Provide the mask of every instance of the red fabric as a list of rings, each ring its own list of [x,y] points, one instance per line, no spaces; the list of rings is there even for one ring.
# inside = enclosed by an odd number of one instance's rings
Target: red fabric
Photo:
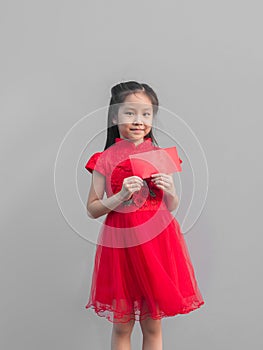
[[[94,170],[98,171],[105,176],[105,170],[103,164],[100,163],[102,162],[98,162],[98,158],[99,159],[102,152],[98,152],[94,154],[93,154],[88,161],[85,167],[88,171],[92,173],[95,167],[97,168]]]
[[[86,308],[93,308],[97,315],[104,317],[112,322],[127,322],[132,319],[141,320],[149,317],[156,319],[188,313],[200,307],[204,302],[197,283],[189,252],[178,222],[166,207],[164,194],[150,179],[146,179],[141,191],[134,193],[131,200],[123,203],[107,214],[100,231],[95,255],[91,289]],[[129,155],[149,150],[156,149],[149,138],[137,146],[127,140],[116,138],[115,144],[104,151],[95,153],[86,164],[86,169],[92,173],[98,163],[98,171],[106,175],[106,192],[108,196],[120,191],[124,177],[133,176]]]

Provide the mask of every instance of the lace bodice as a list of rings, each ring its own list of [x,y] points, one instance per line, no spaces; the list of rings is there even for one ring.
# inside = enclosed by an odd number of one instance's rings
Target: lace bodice
[[[98,152],[93,154],[88,161],[85,167],[91,173],[94,169],[104,175],[106,179],[106,188],[105,188],[107,196],[109,197],[121,190],[124,179],[133,175],[131,164],[129,157],[129,155],[156,149],[160,147],[153,146],[151,138],[147,138],[140,144],[136,146],[134,143],[128,140],[119,138],[115,138],[115,144],[114,144],[103,152]],[[151,178],[144,179],[144,183],[140,190],[132,194],[131,199],[122,203],[121,208],[123,212],[138,210],[154,210],[158,208],[160,209],[165,203],[163,202],[164,192],[155,185],[151,180]]]

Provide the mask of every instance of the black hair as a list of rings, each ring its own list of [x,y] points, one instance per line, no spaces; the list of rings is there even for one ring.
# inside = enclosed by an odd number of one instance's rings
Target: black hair
[[[139,83],[135,81],[128,81],[126,82],[122,82],[116,85],[111,88],[111,97],[109,106],[108,110],[107,133],[107,137],[106,144],[104,150],[105,150],[115,143],[115,138],[120,138],[119,130],[118,129],[118,125],[114,125],[112,121],[113,117],[117,115],[121,103],[125,101],[126,97],[137,92],[142,92],[149,97],[151,101],[153,109],[153,117],[158,113],[159,102],[156,94],[152,88],[147,84],[143,83]],[[151,138],[153,143],[158,146],[157,141],[154,136],[151,128],[150,132],[143,138]]]

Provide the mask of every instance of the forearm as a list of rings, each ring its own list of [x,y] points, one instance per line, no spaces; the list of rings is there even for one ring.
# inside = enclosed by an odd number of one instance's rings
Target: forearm
[[[87,212],[89,217],[93,218],[97,218],[106,214],[113,210],[118,206],[125,200],[121,198],[120,192],[119,192],[109,197],[108,197],[101,199],[96,200],[91,203],[87,206]]]
[[[179,199],[177,195],[178,194],[172,194],[165,192],[164,195],[164,199],[167,207],[169,211],[174,211],[177,207],[179,203]]]

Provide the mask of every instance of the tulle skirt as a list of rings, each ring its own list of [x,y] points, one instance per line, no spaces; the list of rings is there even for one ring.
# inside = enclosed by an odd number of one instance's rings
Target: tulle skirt
[[[93,308],[97,315],[105,318],[114,323],[126,323],[132,319],[138,321],[149,317],[156,319],[188,313],[200,307],[204,302],[196,280],[188,249],[178,222],[167,209],[159,212],[156,221],[146,227],[140,224],[146,223],[155,216],[152,210],[144,211],[143,216],[135,212],[123,213],[112,211],[107,215],[103,225],[96,249],[90,294],[86,308]],[[146,232],[150,227],[153,234]],[[141,233],[138,227],[142,227]],[[127,231],[128,227],[133,230]],[[144,238],[142,232],[146,233]]]

